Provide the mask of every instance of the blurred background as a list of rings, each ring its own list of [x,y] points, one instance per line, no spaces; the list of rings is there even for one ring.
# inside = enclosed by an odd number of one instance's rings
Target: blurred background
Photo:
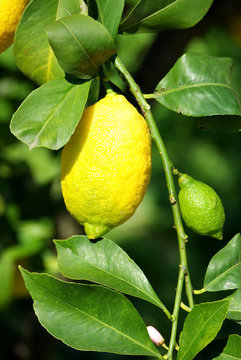
[[[52,243],[53,238],[64,239],[76,234],[82,234],[82,229],[66,211],[60,190],[60,151],[55,152],[40,148],[29,151],[27,146],[16,139],[9,131],[9,123],[12,115],[28,94],[37,86],[17,70],[11,48],[0,56],[0,321],[1,334],[0,341],[0,360],[58,360],[91,359],[95,360],[110,359],[125,359],[122,355],[79,352],[69,348],[48,334],[46,330],[40,326],[32,308],[32,301],[29,297],[17,268],[19,264],[31,271],[41,271],[56,275],[58,274],[55,249]],[[169,111],[153,100],[151,104],[155,118],[168,150],[171,159],[180,171],[208,184],[214,188],[222,199],[226,214],[226,220],[223,241],[197,236],[190,230],[186,230],[190,237],[187,247],[191,275],[194,288],[201,289],[207,266],[212,256],[220,249],[240,230],[241,216],[241,163],[240,159],[241,147],[240,134],[232,129],[241,129],[240,119],[236,117],[198,118],[186,117]],[[193,28],[185,30],[164,32],[160,34],[122,35],[117,40],[119,55],[133,75],[144,93],[150,93],[184,52],[194,51],[216,56],[232,57],[234,63],[233,70],[233,83],[241,99],[241,6],[238,0],[216,0],[203,20]],[[153,165],[151,182],[144,200],[134,216],[123,225],[111,231],[106,237],[116,241],[142,269],[162,301],[172,311],[179,261],[177,243],[161,160],[153,145]],[[168,339],[170,324],[157,308],[140,300],[130,298],[148,325],[153,325]],[[241,334],[241,327],[227,319],[216,340],[207,351],[198,355],[196,359],[211,359],[218,355],[217,348],[221,351],[228,334],[235,332]],[[223,293],[210,293],[196,297],[196,302],[210,301],[224,297]],[[181,324],[184,315],[181,309],[180,314]],[[125,84],[120,84],[124,91]]]

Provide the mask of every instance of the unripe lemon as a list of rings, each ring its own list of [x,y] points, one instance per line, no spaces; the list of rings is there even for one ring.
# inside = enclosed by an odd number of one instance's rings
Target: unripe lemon
[[[7,49],[12,43],[13,41],[15,31],[21,16],[28,2],[28,0],[0,0],[0,53]]]
[[[182,216],[187,226],[200,235],[213,237],[221,240],[223,237],[222,233],[225,217],[224,209],[220,199],[216,192],[209,186],[202,182],[196,180],[186,174],[182,174],[179,179],[179,184],[181,189],[179,193],[179,200]]]
[[[84,225],[87,236],[92,239],[100,237],[114,227],[119,225],[131,217],[142,200],[149,182],[151,169],[151,144],[149,131],[146,122],[133,105],[127,101],[124,96],[112,93],[107,95],[95,104],[85,109],[81,119],[73,135],[62,151],[61,183],[63,195],[67,210],[75,217],[80,224]]]

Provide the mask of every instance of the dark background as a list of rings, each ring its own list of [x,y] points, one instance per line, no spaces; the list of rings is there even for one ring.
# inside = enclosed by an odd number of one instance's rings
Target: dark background
[[[32,255],[15,261],[13,277],[6,273],[0,261],[0,298],[2,297],[0,313],[0,360],[27,360],[120,359],[125,357],[119,355],[79,352],[68,347],[52,337],[40,325],[33,312],[31,299],[29,298],[17,269],[17,264],[21,264],[29,270],[36,271],[43,271],[56,274],[57,270],[55,252],[52,242],[53,238],[63,239],[75,234],[80,234],[82,230],[66,211],[61,194],[59,173],[60,165],[60,152],[54,152],[44,149],[35,149],[30,152],[26,146],[18,141],[9,131],[9,122],[13,113],[24,99],[36,86],[19,72],[15,65],[11,48],[5,53],[0,55],[0,246],[1,257],[10,248],[19,244],[34,241],[41,243],[39,250]],[[220,249],[240,230],[241,170],[240,154],[241,148],[239,132],[229,132],[217,131],[217,124],[226,124],[233,121],[233,117],[225,117],[214,120],[208,119],[207,124],[211,131],[201,131],[202,125],[200,119],[184,116],[171,112],[155,102],[150,102],[159,128],[173,162],[180,171],[208,184],[214,188],[222,199],[226,214],[223,241],[197,236],[189,229],[188,258],[191,275],[194,288],[201,288],[207,266],[212,256]],[[203,20],[193,28],[185,30],[163,32],[157,35],[140,35],[136,38],[122,36],[118,41],[119,53],[144,93],[152,93],[157,84],[173,65],[178,58],[187,51],[196,51],[216,56],[232,57],[234,62],[233,73],[233,82],[241,99],[241,5],[235,0],[216,0]],[[107,237],[117,242],[143,270],[155,290],[167,307],[172,309],[179,263],[177,244],[161,160],[154,146],[153,149],[153,165],[151,182],[144,200],[134,216],[128,222],[109,233]],[[168,342],[170,324],[157,308],[140,300],[130,298],[148,325],[152,325],[159,329]],[[221,351],[229,333],[240,333],[240,327],[227,319],[215,342],[210,346],[209,351],[200,353],[195,359],[213,359]],[[208,293],[195,298],[196,303],[223,298],[223,293]],[[181,324],[185,314],[181,309],[180,314]],[[10,288],[8,296],[3,296],[7,288]]]

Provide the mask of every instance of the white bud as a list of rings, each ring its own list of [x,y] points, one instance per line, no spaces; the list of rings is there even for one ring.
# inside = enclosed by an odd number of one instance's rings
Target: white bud
[[[150,338],[155,345],[159,346],[163,344],[164,343],[164,339],[157,329],[156,329],[152,326],[147,326],[147,330],[150,337]]]

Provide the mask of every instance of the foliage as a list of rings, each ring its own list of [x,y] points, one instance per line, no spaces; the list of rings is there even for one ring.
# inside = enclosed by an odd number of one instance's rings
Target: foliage
[[[232,333],[240,331],[240,261],[241,255],[239,227],[240,163],[237,159],[241,110],[239,98],[241,73],[237,64],[241,64],[240,47],[222,30],[213,28],[202,38],[193,38],[179,60],[176,53],[173,67],[158,80],[156,68],[153,84],[159,83],[153,93],[144,95],[127,69],[134,73],[141,65],[139,53],[151,47],[157,33],[164,37],[162,30],[185,29],[198,23],[209,10],[212,0],[204,0],[194,3],[189,0],[159,2],[148,0],[117,0],[115,7],[111,0],[68,1],[54,0],[33,0],[26,8],[15,35],[13,60],[11,48],[0,56],[0,64],[7,74],[0,79],[0,125],[1,129],[0,148],[0,216],[3,244],[0,258],[1,280],[0,306],[4,310],[14,296],[26,296],[23,284],[17,276],[16,265],[20,263],[26,268],[44,273],[30,272],[21,268],[21,272],[34,303],[34,310],[41,324],[52,335],[74,349],[128,355],[145,355],[159,358],[191,360],[204,354],[205,358],[225,360],[231,357],[240,359],[240,336]],[[49,150],[59,150],[67,143],[74,131],[85,107],[104,97],[105,87],[111,84],[116,91],[124,93],[143,113],[149,126],[157,150],[153,149],[153,178],[145,200],[135,217],[120,230],[114,230],[107,236],[120,243],[125,250],[110,239],[102,239],[92,242],[84,235],[70,235],[83,232],[65,213],[59,185],[59,154]],[[180,174],[169,159],[169,154],[187,173],[215,186],[223,201],[226,212],[227,223],[222,244],[201,239],[189,230],[188,265],[186,250],[187,235],[183,227],[173,177]],[[160,351],[153,345],[145,326],[149,322],[158,327],[166,339]],[[168,196],[164,186],[160,189],[159,152],[164,166],[162,172],[166,177]],[[55,237],[68,239],[54,241],[57,252],[57,260],[48,240],[54,236],[53,219],[57,225]],[[177,257],[174,232],[169,231],[174,221],[180,252],[180,261]],[[203,289],[193,291],[191,280],[196,285],[200,284],[205,273]],[[195,117],[199,128],[211,131],[199,134],[191,117]],[[145,99],[156,99],[151,111]],[[10,130],[22,143],[17,142],[8,130],[9,120],[12,115]],[[164,133],[168,148],[168,154],[159,132]],[[41,87],[29,81],[18,72],[15,62],[22,73]],[[234,81],[230,78],[234,54]],[[168,197],[173,211],[173,221],[168,206]],[[144,67],[141,71],[147,78],[149,69]],[[215,353],[210,353],[208,344],[215,346]],[[220,347],[218,341],[221,337],[227,343]],[[178,281],[173,283],[179,264]],[[217,30],[223,40],[216,40]],[[180,312],[181,308],[188,312],[187,316]],[[129,85],[134,99],[126,89]],[[223,42],[228,44],[224,53]]]

